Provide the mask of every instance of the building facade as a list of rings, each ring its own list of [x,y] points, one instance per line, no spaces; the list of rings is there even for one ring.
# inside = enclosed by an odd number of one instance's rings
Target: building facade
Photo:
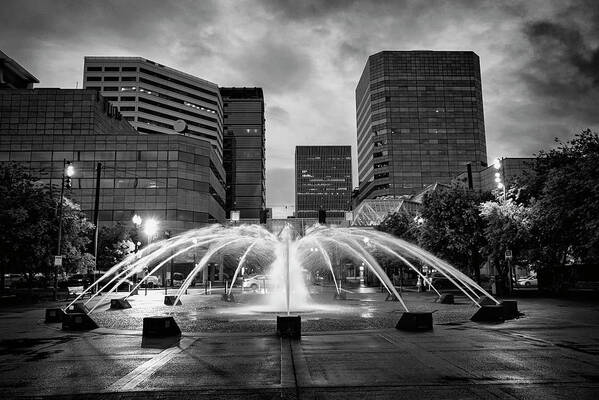
[[[296,146],[295,157],[295,181],[296,217],[301,218],[317,218],[319,209],[324,209],[329,217],[342,218],[351,207],[352,179],[351,152],[351,146]]]
[[[369,57],[356,89],[356,108],[358,153],[359,199],[407,195],[412,194],[435,182],[448,183],[457,175],[466,170],[466,165],[470,162],[475,172],[486,167],[486,147],[479,57],[472,52],[434,51],[383,51]]]
[[[0,89],[32,89],[34,85],[39,82],[30,72],[23,68],[20,64],[1,51],[0,52]]]
[[[223,104],[224,157],[223,162],[226,173],[226,206],[227,218],[229,218],[231,210],[239,211],[241,219],[258,219],[260,215],[260,210],[264,209],[266,201],[265,156],[265,133],[264,100],[262,88],[230,88],[220,87]]]
[[[483,192],[490,192],[497,189],[497,185],[496,178],[499,178],[500,182],[508,189],[515,184],[517,180],[527,174],[533,173],[535,167],[536,159],[531,157],[527,158],[518,158],[509,157],[499,159],[498,170],[493,164],[477,172],[472,172],[472,189]],[[456,182],[465,187],[469,187],[468,178],[467,173],[462,173],[455,178]]]
[[[34,89],[30,90],[0,90],[0,162],[17,162],[24,165],[43,183],[52,185],[60,190],[64,160],[70,161],[76,170],[68,196],[74,199],[91,219],[94,209],[97,164],[101,163],[99,220],[101,225],[123,222],[130,223],[132,216],[138,213],[142,218],[153,217],[159,221],[161,229],[175,232],[197,227],[203,224],[224,221],[224,171],[212,143],[208,140],[176,135],[140,135],[121,115],[116,108],[95,90],[59,89]]]
[[[222,103],[220,93],[216,84],[139,57],[85,57],[83,84],[84,88],[97,90],[109,101],[118,108],[123,117],[140,133],[149,134],[176,134],[209,141],[214,149],[217,157],[222,161],[223,146]]]

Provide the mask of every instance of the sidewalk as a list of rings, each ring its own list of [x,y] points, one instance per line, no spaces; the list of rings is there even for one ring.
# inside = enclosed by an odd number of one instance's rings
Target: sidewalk
[[[279,338],[273,333],[224,333],[220,331],[184,334],[176,348],[143,348],[140,331],[101,328],[87,333],[62,332],[57,324],[43,324],[41,310],[31,309],[12,313],[0,312],[0,372],[0,390],[5,398],[73,395],[77,399],[107,398],[112,399],[196,398],[205,399],[368,399],[559,399],[563,398],[594,399],[599,389],[599,308],[596,304],[532,299],[519,304],[527,317],[497,325],[482,325],[464,321],[436,325],[433,332],[409,333],[393,329],[333,330],[318,332],[304,332],[299,342]],[[370,307],[385,307],[389,304],[368,302]]]

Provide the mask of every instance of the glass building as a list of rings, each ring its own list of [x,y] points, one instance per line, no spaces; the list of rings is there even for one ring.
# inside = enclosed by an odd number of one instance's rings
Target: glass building
[[[76,169],[69,196],[81,205],[83,211],[91,218],[94,208],[97,163],[101,163],[99,220],[101,225],[122,221],[129,222],[135,213],[143,217],[154,217],[160,221],[160,229],[176,231],[197,227],[207,223],[225,221],[224,204],[224,169],[211,141],[179,135],[146,135],[136,132],[112,104],[94,90],[70,89],[34,89],[29,90],[0,90],[0,162],[18,162],[28,167],[31,174],[39,178],[40,182],[60,187],[64,160],[71,161]]]
[[[346,211],[350,211],[351,205],[352,181],[351,152],[351,146],[296,146],[295,157],[295,181],[296,217],[301,218],[317,218],[319,209],[324,209],[329,217],[344,217]]]
[[[478,171],[487,165],[480,68],[478,55],[469,51],[383,51],[369,57],[356,89],[356,103],[359,189],[358,202],[368,198],[412,194],[435,182],[448,183],[457,175],[465,171],[469,162],[473,170]]]
[[[241,219],[258,219],[260,215],[260,210],[265,208],[266,196],[265,171],[265,133],[264,100],[262,88],[229,88],[221,87],[220,90],[223,102],[224,164],[227,185],[226,194],[226,210],[228,219],[231,210],[239,211]]]
[[[218,85],[140,57],[84,57],[84,88],[97,90],[108,100],[117,107],[123,116],[139,133],[154,134],[181,134],[195,138],[208,140],[214,148],[216,156],[222,163],[223,141],[222,112],[222,102]]]

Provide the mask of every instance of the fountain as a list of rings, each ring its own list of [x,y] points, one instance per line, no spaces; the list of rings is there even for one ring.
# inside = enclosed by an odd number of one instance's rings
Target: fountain
[[[265,307],[267,311],[282,313],[287,317],[304,312],[313,306],[305,279],[317,268],[328,270],[332,276],[337,298],[342,298],[342,284],[336,280],[335,268],[342,256],[352,259],[368,268],[378,279],[388,293],[388,298],[399,302],[404,311],[404,315],[398,324],[398,328],[422,327],[423,319],[425,329],[432,328],[432,317],[412,313],[377,260],[379,254],[399,260],[422,278],[426,278],[416,264],[427,265],[441,274],[477,306],[484,307],[479,303],[481,298],[491,299],[497,305],[501,304],[469,277],[447,263],[415,245],[379,231],[355,228],[335,228],[316,225],[306,231],[305,235],[299,237],[288,224],[277,236],[260,225],[243,225],[231,227],[213,225],[188,231],[177,236],[153,243],[114,266],[70,303],[65,310],[75,305],[97,285],[100,289],[83,304],[87,307],[98,294],[106,291],[110,294],[136,274],[149,271],[118,304],[124,307],[123,303],[142,285],[147,278],[164,268],[172,260],[187,253],[196,252],[203,255],[183,282],[172,300],[172,304],[180,304],[181,298],[198,274],[206,269],[211,259],[220,254],[233,255],[237,261],[231,284],[226,293],[229,300],[233,299],[233,286],[243,268],[250,264],[268,267],[273,283],[269,296],[270,302]],[[102,302],[97,302],[88,310],[91,314]],[[431,289],[441,296],[439,291],[431,284]]]

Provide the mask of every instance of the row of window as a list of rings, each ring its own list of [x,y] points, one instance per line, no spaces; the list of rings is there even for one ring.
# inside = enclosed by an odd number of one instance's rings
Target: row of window
[[[99,72],[103,71],[108,72],[135,72],[137,71],[137,67],[129,66],[125,66],[121,67],[117,66],[104,66],[106,67],[98,66],[88,66],[86,69],[87,72]]]

